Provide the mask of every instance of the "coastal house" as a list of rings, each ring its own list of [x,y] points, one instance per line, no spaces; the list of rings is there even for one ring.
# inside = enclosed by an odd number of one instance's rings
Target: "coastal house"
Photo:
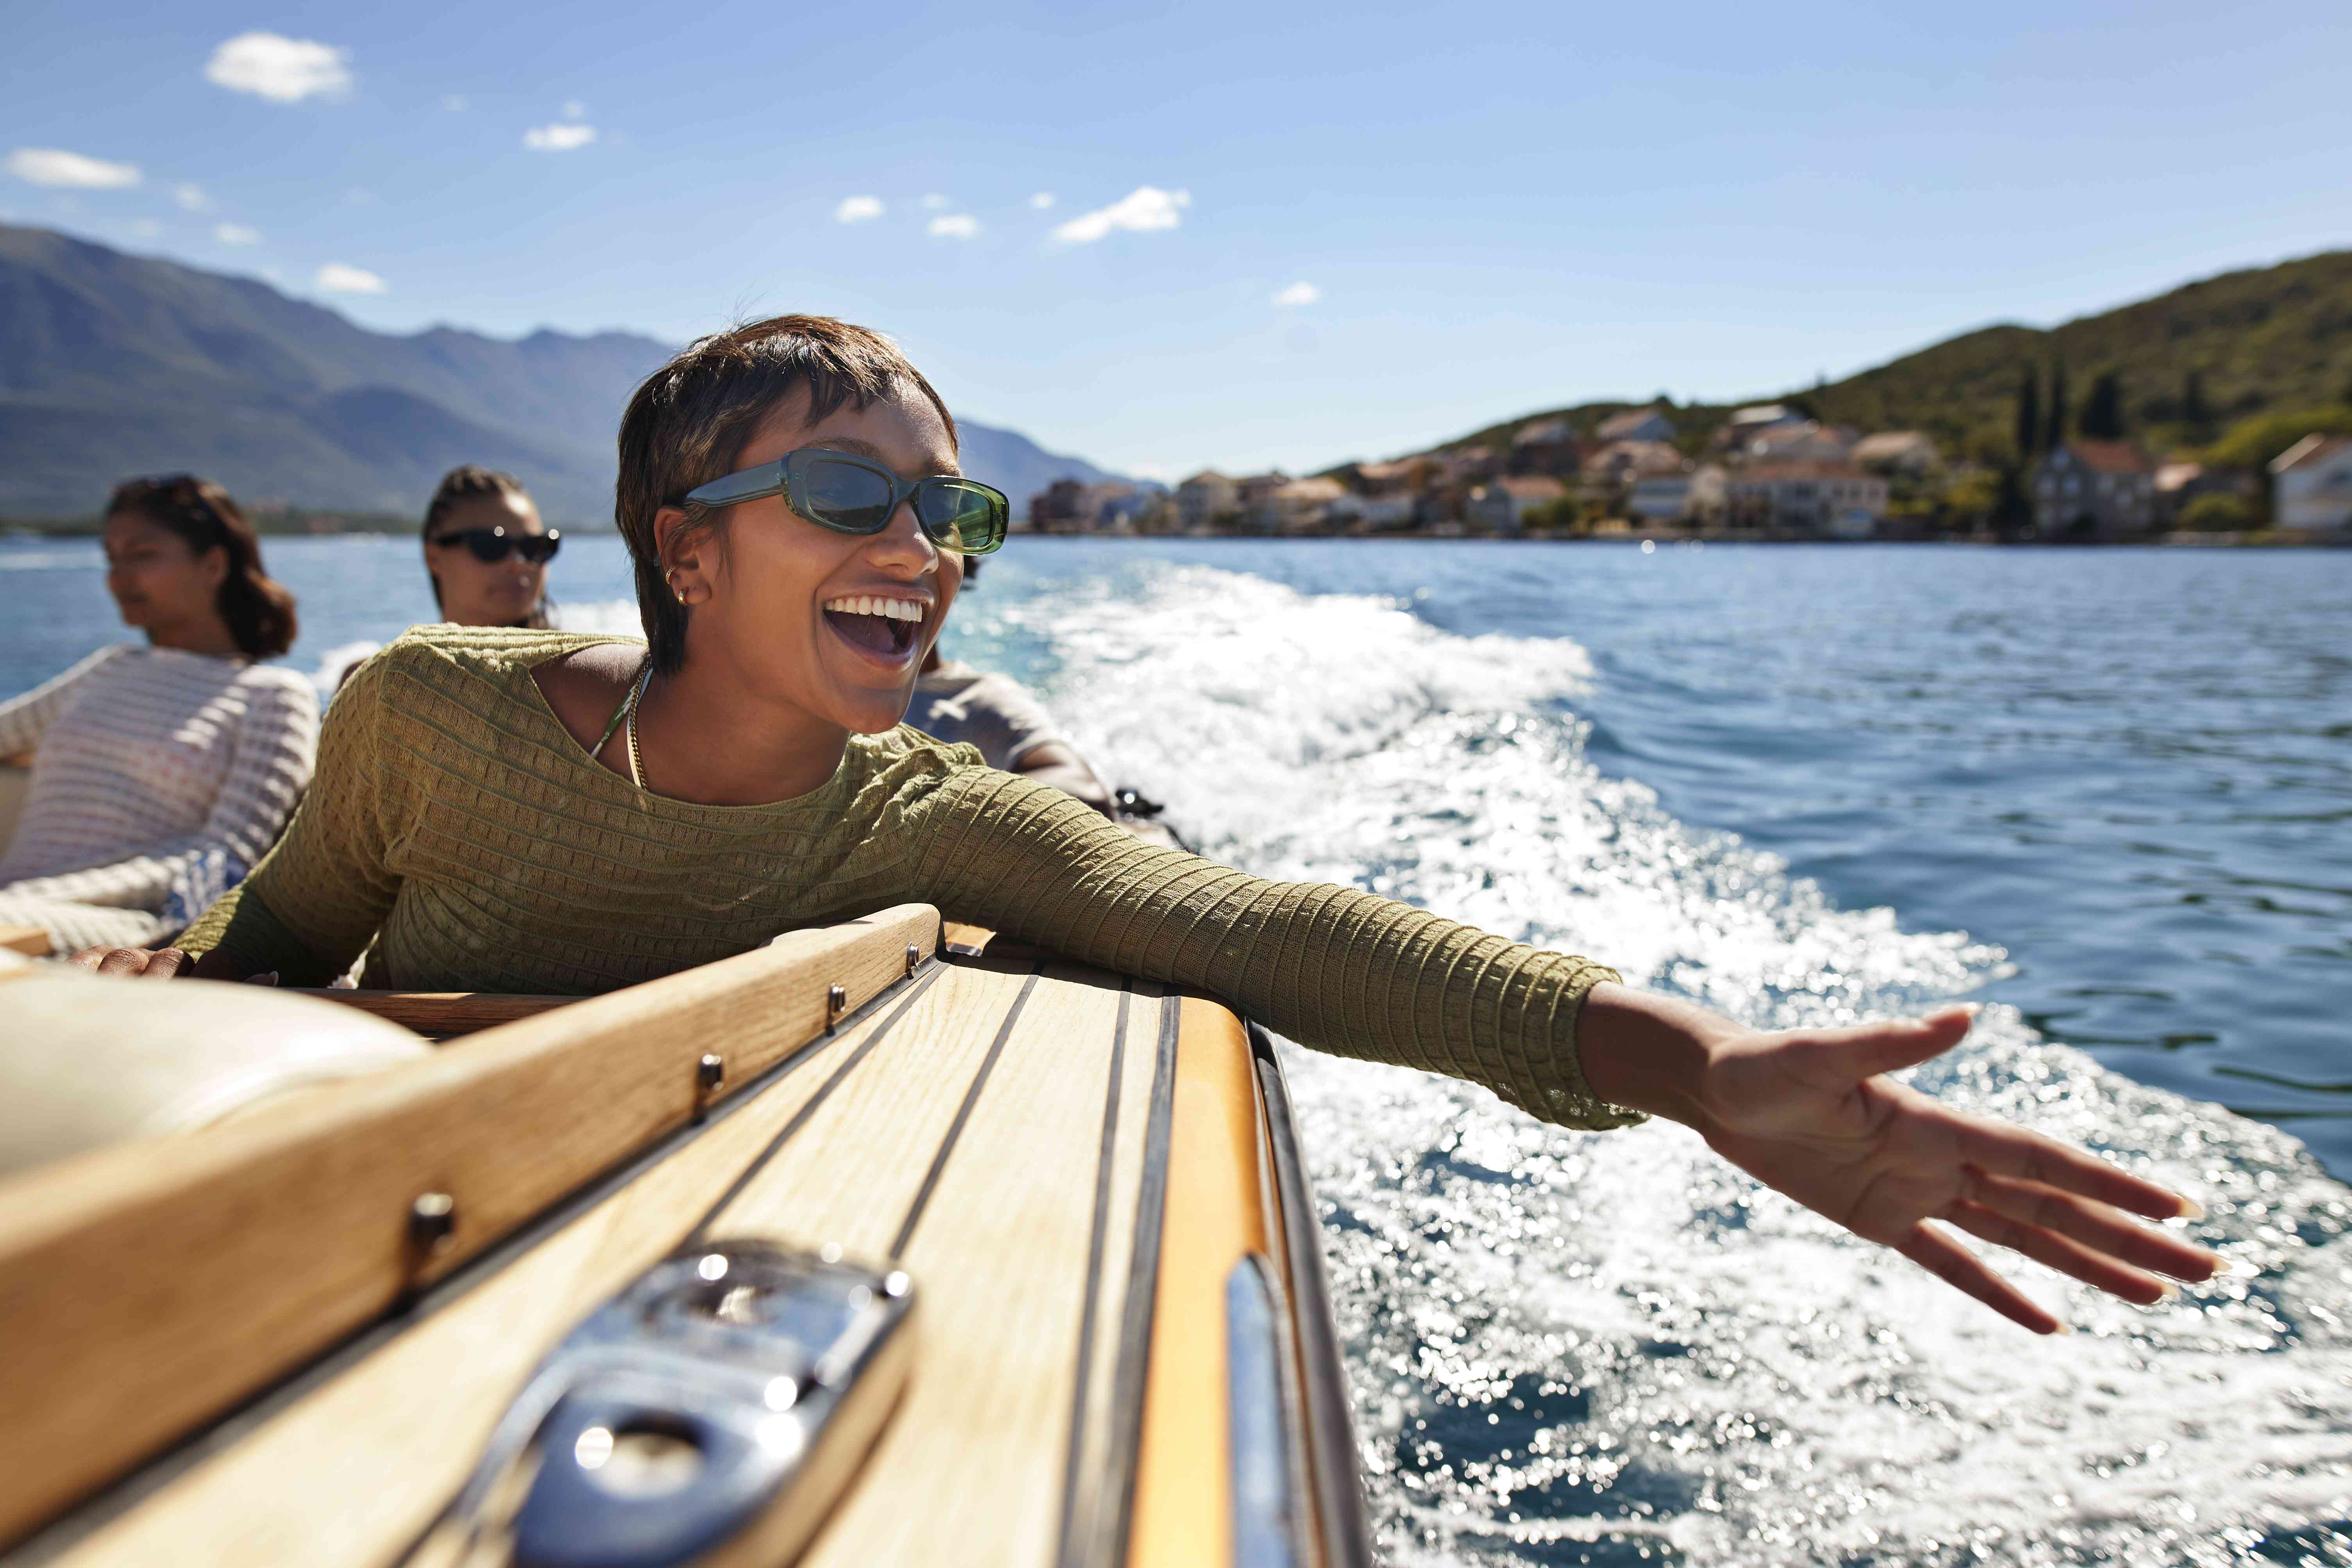
[[[1180,482],[1175,490],[1175,509],[1181,531],[1188,534],[1207,534],[1237,520],[1240,512],[1239,489],[1234,479],[1214,470],[1203,470]]]
[[[1595,428],[1595,438],[1602,442],[1637,441],[1653,442],[1671,442],[1676,428],[1657,407],[1626,410],[1604,420]]]
[[[1273,501],[1276,494],[1292,481],[1290,476],[1278,469],[1236,479],[1237,502],[1242,525],[1251,532],[1279,531],[1282,526],[1282,516]]]
[[[1844,465],[1852,461],[1860,438],[1859,433],[1846,428],[1828,426],[1811,420],[1773,424],[1751,437],[1741,450],[1749,460],[1763,462],[1809,462]]]
[[[2294,445],[2270,463],[2273,484],[2275,523],[2284,528],[2352,530],[2352,437],[2313,434]]]
[[[1521,476],[1495,479],[1473,490],[1465,508],[1465,521],[1473,527],[1496,534],[1516,534],[1522,531],[1528,513],[1539,508],[1554,505],[1569,497],[1567,487],[1549,476]]]
[[[1320,531],[1333,524],[1353,521],[1358,515],[1357,499],[1335,479],[1306,478],[1290,480],[1270,491],[1260,504],[1270,532],[1307,533]]]
[[[1888,480],[1848,464],[1795,461],[1753,464],[1726,477],[1727,520],[1733,527],[1801,530],[1835,538],[1853,539],[1872,536],[1885,518],[1889,498]]]
[[[1089,483],[1066,479],[1054,481],[1045,491],[1033,494],[1028,510],[1031,531],[1043,533],[1129,533],[1157,500],[1157,492],[1148,492],[1127,481],[1108,480]]]
[[[1692,514],[1693,475],[1683,473],[1665,473],[1636,478],[1626,494],[1624,508],[1633,516],[1653,523],[1682,521]]]
[[[1570,422],[1563,416],[1536,421],[1520,427],[1512,437],[1508,467],[1512,473],[1573,473],[1579,462],[1582,447]]]
[[[1690,466],[1676,448],[1662,441],[1630,438],[1608,442],[1584,459],[1579,473],[1589,483],[1622,486],[1643,477],[1685,473]]]
[[[2155,501],[2156,465],[2145,450],[2130,441],[2074,439],[2043,455],[2032,470],[2030,490],[2037,529],[2044,538],[2113,538],[2148,531],[2158,521]]]
[[[1749,442],[1780,427],[1804,426],[1811,422],[1805,415],[1784,405],[1770,404],[1745,406],[1735,410],[1712,438],[1717,449],[1734,452],[1746,451]]]
[[[1899,474],[1914,478],[1924,476],[1940,465],[1940,454],[1932,438],[1922,431],[1909,430],[1875,433],[1864,437],[1854,445],[1849,458],[1856,466],[1869,471],[1890,475]]]

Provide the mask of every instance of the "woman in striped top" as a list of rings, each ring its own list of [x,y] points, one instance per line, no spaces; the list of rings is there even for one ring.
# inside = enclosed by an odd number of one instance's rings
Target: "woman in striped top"
[[[286,652],[296,630],[292,595],[264,574],[255,532],[218,485],[185,476],[126,482],[110,498],[105,527],[107,584],[127,625],[146,632],[147,644],[107,647],[40,687],[0,704],[0,756],[30,755],[31,777],[23,813],[0,858],[0,924],[40,927],[62,952],[99,943],[141,946],[173,936],[257,863],[281,829],[310,775],[319,720],[315,692],[304,678],[256,662]]]

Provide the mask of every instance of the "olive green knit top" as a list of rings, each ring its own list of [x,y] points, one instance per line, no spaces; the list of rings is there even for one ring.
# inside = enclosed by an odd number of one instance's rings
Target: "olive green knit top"
[[[749,951],[779,933],[912,901],[1117,972],[1203,990],[1306,1046],[1475,1080],[1546,1121],[1592,1128],[1636,1120],[1591,1095],[1576,1059],[1575,1024],[1586,991],[1615,973],[1589,961],[1531,948],[1353,889],[1267,880],[1136,838],[1059,790],[982,766],[977,752],[906,728],[850,739],[841,767],[821,788],[773,805],[714,807],[652,795],[594,762],[555,716],[530,675],[533,666],[608,638],[555,632],[439,626],[411,631],[357,669],[326,714],[315,779],[283,838],[240,887],[209,910],[176,944],[193,955],[226,947],[247,973],[276,970],[284,984],[322,985],[367,952],[363,984],[378,988],[555,994],[600,993]]]

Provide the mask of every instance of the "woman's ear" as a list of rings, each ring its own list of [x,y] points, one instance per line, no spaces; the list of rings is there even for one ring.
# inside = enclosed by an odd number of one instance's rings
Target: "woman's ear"
[[[199,558],[199,565],[209,586],[216,591],[224,584],[230,571],[230,563],[227,549],[219,545],[215,545],[205,552]]]
[[[656,555],[662,566],[664,581],[678,604],[689,605],[706,601],[711,596],[710,533],[707,529],[687,527],[687,514],[682,509],[665,507],[656,512],[653,530]]]

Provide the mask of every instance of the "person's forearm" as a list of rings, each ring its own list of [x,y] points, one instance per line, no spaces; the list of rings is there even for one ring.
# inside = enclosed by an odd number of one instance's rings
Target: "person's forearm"
[[[1608,1102],[1693,1125],[1698,1121],[1700,1088],[1714,1044],[1741,1031],[1731,1021],[1690,1004],[1604,981],[1587,993],[1576,1026],[1580,1067],[1594,1093]]]

